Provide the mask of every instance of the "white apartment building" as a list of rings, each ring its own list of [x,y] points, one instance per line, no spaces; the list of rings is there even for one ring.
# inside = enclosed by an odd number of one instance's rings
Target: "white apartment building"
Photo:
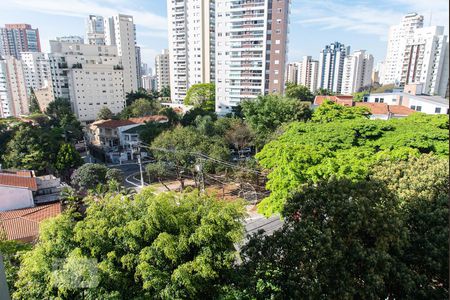
[[[84,43],[84,39],[82,37],[78,36],[64,36],[62,37],[57,37],[56,40],[61,42],[72,43],[78,43],[82,44]]]
[[[188,90],[193,84],[214,82],[215,58],[215,11],[216,3],[223,1],[209,0],[167,0],[168,19],[170,76],[171,98],[172,102],[178,103],[182,103]]]
[[[168,49],[164,49],[161,54],[156,55],[155,60],[155,73],[157,80],[157,91],[161,91],[163,87],[170,86],[170,70],[169,53]]]
[[[124,92],[127,93],[133,91],[137,91],[138,87],[138,78],[136,62],[137,62],[136,55],[136,38],[135,27],[133,21],[133,17],[128,15],[119,14],[109,18],[104,18],[105,41],[106,45],[117,46],[117,54],[121,59],[121,64],[123,67],[123,78]]]
[[[268,93],[284,93],[284,78],[286,65],[287,39],[290,5],[290,1],[276,1],[262,0],[234,1],[216,0],[216,112],[223,115],[232,112],[232,108],[238,105],[241,101],[253,99]]]
[[[73,110],[77,118],[82,122],[90,122],[95,120],[100,109],[106,106],[114,113],[118,113],[123,109],[125,105],[123,81],[123,72],[120,58],[117,53],[117,49],[115,46],[95,45],[71,43],[63,43],[56,41],[50,41],[51,51],[50,58],[50,62],[52,70],[52,80],[55,96],[70,99]]]
[[[298,63],[298,79],[297,83],[305,86],[309,88],[312,93],[316,92],[318,84],[319,61],[315,60],[310,56],[304,56],[301,62]]]
[[[335,93],[340,93],[342,86],[342,79],[344,67],[344,61],[346,56],[350,54],[350,48],[338,42],[336,42],[326,46],[320,53],[319,60],[319,69],[318,84],[318,88],[326,89]]]
[[[145,90],[150,91],[156,91],[158,87],[158,83],[157,76],[155,75],[146,75],[142,76],[142,86]]]
[[[414,34],[415,29],[422,28],[423,24],[424,18],[416,13],[411,13],[404,16],[400,24],[391,26],[389,31],[386,57],[384,61],[384,71],[380,79],[382,84],[398,84],[400,81],[402,71],[403,57],[406,45],[406,40]]]
[[[0,95],[1,107],[0,112],[2,117],[17,116],[29,114],[29,104],[25,79],[22,63],[21,61],[12,56],[8,56],[0,60]]]
[[[298,74],[299,64],[298,62],[295,62],[287,64],[286,71],[285,79],[286,83],[293,83],[297,84],[298,80]]]
[[[359,91],[362,87],[369,86],[372,82],[372,75],[374,60],[373,56],[371,54],[367,54],[364,50],[355,51],[352,55],[345,56],[344,64],[344,69],[343,73],[342,86],[340,94],[346,95],[350,95],[354,93]]]
[[[22,52],[21,57],[23,68],[24,75],[28,92],[29,92],[32,87],[35,90],[51,85],[51,78],[50,65],[48,57],[44,53],[40,52]]]
[[[430,27],[426,27],[415,30],[413,35],[406,39],[406,43],[401,72],[400,82],[400,86],[417,83],[423,84],[423,89],[421,92],[428,95],[439,95],[445,97],[448,85],[449,74],[448,47],[448,40],[446,35],[444,35],[444,27],[440,26],[434,26]]]
[[[105,28],[104,19],[102,16],[94,15],[89,15],[86,20],[86,40],[88,44],[95,45],[105,45]]]

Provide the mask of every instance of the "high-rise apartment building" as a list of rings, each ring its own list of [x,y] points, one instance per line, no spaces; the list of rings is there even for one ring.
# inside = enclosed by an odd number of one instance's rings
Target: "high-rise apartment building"
[[[121,59],[121,63],[123,67],[123,84],[125,93],[138,90],[138,80],[142,80],[138,76],[137,71],[138,69],[136,65],[136,37],[135,26],[133,22],[133,17],[128,15],[119,14],[112,17],[104,19],[105,37],[106,45],[116,46],[118,55]]]
[[[384,70],[383,75],[380,79],[382,84],[397,84],[400,82],[403,62],[403,56],[405,52],[406,40],[414,34],[415,29],[422,28],[423,24],[424,18],[416,13],[412,13],[404,16],[400,24],[391,26],[389,32],[386,57],[384,61]]]
[[[215,58],[215,14],[216,2],[222,1],[210,0],[167,0],[168,20],[170,73],[171,99],[173,102],[182,103],[188,90],[193,84],[214,82]]]
[[[139,46],[135,46],[136,68],[136,73],[138,78],[141,79],[143,75],[141,65],[142,67],[141,54],[141,49]],[[138,80],[137,84],[138,86],[138,88],[142,88],[142,80]]]
[[[22,62],[13,56],[7,56],[0,60],[0,85],[1,117],[16,116],[24,115],[29,113],[29,104],[25,79],[23,69]]]
[[[89,15],[86,20],[86,40],[88,44],[95,45],[105,45],[105,30],[104,17],[95,15]]]
[[[13,56],[19,59],[20,57],[20,52],[40,52],[41,50],[39,34],[39,29],[34,29],[28,24],[6,24],[4,28],[0,28],[0,56]]]
[[[216,0],[216,39],[215,43],[216,59],[216,112],[220,114],[228,113],[243,100],[254,99],[259,95],[270,93],[284,93],[284,79],[286,64],[287,39],[290,5],[290,1],[252,0],[244,1],[237,1]]]
[[[84,39],[82,37],[78,36],[63,36],[61,37],[57,37],[56,40],[61,42],[70,43],[78,43],[82,44],[84,43]]]
[[[155,75],[146,75],[142,76],[142,87],[147,91],[156,91],[157,89],[157,76]]]
[[[298,79],[297,83],[306,86],[313,94],[317,89],[318,83],[319,61],[315,60],[310,56],[304,56],[301,62],[298,63]]]
[[[170,70],[169,55],[169,51],[165,48],[162,53],[155,56],[155,73],[157,80],[157,89],[160,93],[163,87],[167,87],[170,86]]]
[[[359,91],[362,88],[368,86],[372,83],[372,75],[374,60],[373,56],[371,54],[367,54],[364,49],[359,51],[355,51],[352,55],[347,55],[344,61],[344,67],[342,83],[342,87],[339,94],[349,95]]]
[[[326,89],[334,93],[338,93],[341,91],[342,83],[342,78],[344,66],[344,62],[345,58],[350,52],[350,47],[346,47],[345,45],[338,42],[335,42],[329,45],[328,45],[320,52],[319,61],[319,71],[318,88]]]
[[[414,33],[407,38],[404,49],[400,80],[400,86],[418,83],[422,85],[422,93],[430,95],[438,95],[445,97],[447,89],[449,76],[448,45],[447,37],[444,33],[444,27],[440,26],[432,26],[414,30]]]
[[[35,90],[51,85],[51,76],[50,65],[48,57],[44,53],[40,52],[21,52],[23,71],[26,84],[28,91],[31,87]]]
[[[286,83],[293,83],[297,84],[298,80],[298,70],[299,66],[297,62],[295,62],[287,64],[286,71],[285,79]]]
[[[100,109],[107,106],[114,113],[120,113],[125,106],[123,82],[123,75],[124,71],[115,46],[103,45],[95,45],[72,43],[64,43],[56,41],[50,41],[51,51],[49,55],[51,65],[53,89],[55,93],[55,97],[62,97],[70,100],[74,112],[78,120],[82,122],[90,122],[95,120]]]

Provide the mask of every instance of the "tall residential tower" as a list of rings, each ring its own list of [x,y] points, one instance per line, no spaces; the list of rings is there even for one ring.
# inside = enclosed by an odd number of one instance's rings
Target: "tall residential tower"
[[[216,41],[215,45],[216,67],[216,111],[219,115],[228,113],[243,100],[254,99],[259,95],[270,93],[283,93],[285,83],[284,79],[286,64],[287,42],[290,6],[290,1],[254,0],[238,1],[216,0]]]
[[[214,82],[215,59],[215,12],[216,2],[222,1],[210,0],[167,0],[168,19],[170,75],[171,98],[173,102],[182,103],[188,90],[193,84]]]
[[[319,71],[318,88],[326,89],[334,93],[340,93],[342,86],[342,79],[344,67],[344,62],[345,58],[350,52],[350,47],[346,47],[345,45],[338,42],[335,42],[329,45],[328,45],[320,52],[319,61]]]
[[[0,56],[13,56],[16,58],[20,59],[20,52],[40,52],[41,50],[39,34],[39,29],[34,29],[28,24],[6,24],[4,28],[0,28]]]

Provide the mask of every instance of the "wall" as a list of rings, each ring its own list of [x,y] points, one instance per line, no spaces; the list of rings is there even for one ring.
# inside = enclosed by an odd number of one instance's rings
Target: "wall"
[[[34,206],[32,192],[26,188],[22,188],[10,187],[0,186],[0,211],[12,210],[17,209],[33,207]]]

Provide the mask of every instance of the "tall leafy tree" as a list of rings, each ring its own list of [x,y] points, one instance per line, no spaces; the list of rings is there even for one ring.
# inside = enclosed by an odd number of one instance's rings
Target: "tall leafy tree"
[[[102,107],[99,112],[97,116],[97,120],[106,120],[111,119],[115,116],[114,115],[111,110],[107,107]]]
[[[102,185],[113,179],[119,182],[121,182],[123,178],[121,170],[115,169],[111,169],[102,164],[86,163],[74,171],[71,178],[72,185],[76,187],[82,191],[86,191],[90,189],[94,189],[97,185],[101,184]]]
[[[448,156],[448,120],[447,116],[417,114],[404,119],[378,120],[357,119],[349,120],[339,120],[327,123],[302,122],[292,123],[280,137],[266,145],[262,151],[257,154],[257,158],[262,167],[270,171],[267,187],[271,192],[270,196],[264,199],[259,206],[260,210],[270,215],[274,212],[280,212],[289,194],[303,184],[310,182],[315,182],[332,177],[360,180],[366,178],[370,169],[379,159],[392,158],[402,158],[423,153],[433,153],[443,156]]]
[[[199,84],[195,84],[189,88],[189,89],[184,100],[184,104],[188,105],[192,105],[196,107],[200,107],[208,111],[215,111],[215,83],[201,83]]]
[[[406,237],[406,229],[403,224],[397,198],[379,183],[366,181],[354,183],[348,180],[331,180],[308,186],[290,198],[284,209],[285,223],[282,229],[271,236],[256,235],[244,246],[241,256],[244,261],[237,282],[238,289],[243,290],[249,299],[372,299],[401,298],[398,289],[400,283],[410,282],[411,272],[397,261],[397,255]]]
[[[297,100],[288,98],[278,95],[269,95],[265,96],[259,96],[257,99],[249,101],[245,101],[241,103],[243,114],[247,123],[256,134],[257,143],[262,146],[269,138],[282,124],[295,121],[303,121],[308,120],[311,116],[311,112],[309,108],[309,103],[303,103]]]
[[[68,142],[74,142],[78,140],[82,139],[83,135],[81,123],[77,120],[71,108],[70,102],[66,99],[60,98],[56,98],[54,101],[50,102],[46,109],[45,114],[50,117],[52,125],[55,126],[53,130],[55,135],[61,136]]]
[[[65,143],[61,145],[61,146],[56,157],[56,161],[55,166],[56,168],[63,177],[64,178],[70,178],[70,172],[77,168],[83,164],[83,160],[78,152],[72,144]]]
[[[25,255],[18,276],[14,299],[46,299],[50,298],[69,299],[210,299],[217,297],[220,287],[233,270],[236,257],[236,251],[233,245],[241,239],[243,231],[241,222],[244,212],[242,204],[222,202],[196,193],[178,195],[169,193],[154,195],[150,190],[145,190],[133,197],[119,195],[102,198],[89,202],[85,218],[77,222],[73,214],[66,213],[47,222],[42,226],[40,240],[34,249]]]
[[[7,144],[3,157],[6,167],[21,169],[34,170],[40,173],[46,173],[52,171],[59,145],[54,136],[49,132],[40,128],[32,126],[28,124],[21,124]]]
[[[121,113],[121,118],[125,119],[133,117],[142,117],[150,115],[155,115],[160,109],[160,105],[155,100],[146,98],[141,98],[134,100],[132,104],[124,108],[124,109]]]
[[[294,83],[287,83],[286,86],[285,95],[290,98],[296,99],[300,101],[307,101],[311,102],[314,100],[314,96],[309,89],[309,88],[303,85],[298,85]]]
[[[163,88],[162,86],[161,95],[164,98],[169,98],[171,95],[170,86],[164,86]]]
[[[370,115],[370,111],[365,107],[348,107],[343,105],[337,104],[331,101],[324,101],[324,103],[317,108],[314,112],[312,117],[312,121],[317,122],[324,123],[329,122],[346,119],[353,119],[368,118]]]
[[[41,111],[39,104],[39,103],[36,96],[33,88],[30,88],[30,101],[29,110],[30,114],[36,113],[40,113]]]

